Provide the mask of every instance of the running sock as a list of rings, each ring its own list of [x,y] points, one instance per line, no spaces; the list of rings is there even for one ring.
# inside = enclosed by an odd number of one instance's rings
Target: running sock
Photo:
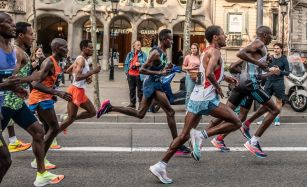
[[[158,163],[160,167],[165,169],[167,167],[167,163],[163,161],[161,161]]]
[[[200,133],[198,135],[203,138],[206,139],[208,138],[208,134],[207,134],[206,130],[200,130],[202,131],[197,131],[197,133]]]
[[[250,141],[251,141],[251,144],[255,146],[256,144],[257,146],[258,141],[259,143],[260,137],[254,136],[253,136]]]
[[[218,135],[216,138],[216,140],[221,141],[223,141],[223,136],[222,135]]]
[[[47,170],[42,173],[38,172],[37,171],[37,176],[40,176],[41,177],[47,173]]]
[[[244,123],[244,124],[248,129],[250,126],[251,122],[248,120],[247,119]]]
[[[17,137],[15,136],[11,137],[9,137],[9,143],[13,144],[13,143],[17,142]]]

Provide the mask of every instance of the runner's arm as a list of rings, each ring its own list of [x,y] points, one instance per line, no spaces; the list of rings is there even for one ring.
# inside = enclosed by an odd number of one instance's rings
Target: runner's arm
[[[36,81],[32,82],[32,87],[40,91],[48,94],[57,95],[59,94],[59,91],[55,90],[51,88],[49,88],[42,84],[43,81],[45,80],[52,68],[54,68],[52,62],[51,63],[50,58],[48,58],[42,63],[40,71],[38,71],[38,75],[39,79]]]
[[[218,63],[220,58],[220,52],[217,50],[210,50],[209,52],[208,50],[209,56],[209,61],[207,65],[208,66],[203,68],[205,68],[205,74],[206,78],[210,81],[213,86],[218,89],[220,87],[216,79],[215,80],[214,70]],[[204,67],[205,65],[207,63],[204,63]]]
[[[147,60],[144,64],[140,69],[140,74],[153,75],[163,75],[163,71],[157,71],[149,70],[150,67],[153,66],[153,61],[156,60],[160,60],[160,55],[158,51],[157,50],[153,50],[149,55],[148,59]]]
[[[84,68],[85,64],[85,59],[83,58],[78,58],[75,62],[75,68],[77,68],[73,71],[75,71],[75,77],[76,75],[75,80],[78,81],[84,80],[86,79],[94,74],[99,73],[101,69],[101,68],[98,63],[97,66],[97,67],[84,74],[82,74],[82,69]]]
[[[64,73],[68,74],[72,74],[72,70],[73,70],[74,63],[72,64],[68,67]]]
[[[258,41],[255,41],[253,42],[238,52],[237,57],[238,57],[243,60],[247,61],[260,67],[263,69],[267,68],[268,67],[261,63],[259,61],[252,57],[252,54],[258,52],[258,50],[264,47],[264,45],[263,43]]]
[[[234,63],[231,64],[229,68],[230,73],[241,73],[241,68],[242,70],[241,66],[244,61],[241,59],[238,60]]]

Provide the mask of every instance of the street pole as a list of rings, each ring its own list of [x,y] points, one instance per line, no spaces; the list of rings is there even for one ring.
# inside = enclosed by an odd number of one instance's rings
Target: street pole
[[[114,55],[114,43],[115,35],[114,28],[115,30],[114,25],[114,21],[113,19],[112,27],[111,31],[112,29],[111,35],[112,39],[111,48],[112,46],[111,55],[111,60],[110,67],[109,80],[114,80],[114,59],[113,61]]]
[[[93,51],[92,60],[93,68],[96,68],[97,66],[97,47],[96,49],[97,43],[96,26],[96,19],[95,12],[96,14],[95,4],[96,4],[95,0],[91,0],[91,38],[93,46]],[[95,74],[93,78],[94,88],[94,102],[96,107],[100,107],[99,91],[99,87],[98,74]]]
[[[263,0],[257,0],[257,22],[256,26],[258,29],[258,27],[263,25]]]
[[[284,53],[284,21],[285,15],[286,14],[282,13],[282,56]]]
[[[184,25],[183,42],[184,42],[183,49],[183,56],[185,57],[190,51],[190,38],[191,23],[192,15],[193,5],[195,0],[187,0],[186,4],[185,19]]]
[[[35,52],[37,45],[37,34],[38,36],[37,31],[37,22],[36,7],[35,0],[33,0],[33,25],[35,37],[35,39],[32,45],[32,53],[36,53]]]

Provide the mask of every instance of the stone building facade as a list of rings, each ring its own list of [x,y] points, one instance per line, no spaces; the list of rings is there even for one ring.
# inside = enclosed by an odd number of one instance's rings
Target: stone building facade
[[[110,0],[97,0],[97,32],[99,56],[104,69],[108,69],[109,55],[112,42],[114,38],[114,47],[119,55],[119,62],[122,63],[128,51],[130,51],[133,41],[140,39],[145,47],[151,47],[156,41],[159,30],[166,28],[172,30],[174,38],[174,44],[172,48],[168,53],[168,59],[173,60],[172,56],[182,49],[183,45],[183,28],[185,17],[185,6],[186,0],[120,0],[118,7],[119,13],[114,15],[111,10],[111,4]],[[200,43],[202,47],[206,46],[204,39],[204,34],[205,28],[212,24],[221,25],[228,35],[227,46],[222,51],[226,62],[229,63],[236,61],[235,55],[239,49],[247,44],[255,38],[256,23],[257,17],[256,13],[257,5],[257,0],[196,0],[193,9],[191,36],[191,43],[195,42]],[[69,48],[69,55],[75,57],[79,52],[79,44],[82,39],[90,38],[91,24],[89,19],[90,15],[90,0],[36,0],[36,9],[38,21],[38,43],[43,45],[46,52],[50,52],[49,42],[55,37],[61,37],[67,39]],[[8,1],[0,0],[0,11],[2,2],[8,6],[2,6],[2,10],[9,11],[8,7],[11,7],[10,11],[15,17],[16,21],[25,20],[29,22],[33,22],[33,11],[32,0],[22,0]],[[273,28],[274,36],[277,41],[280,37],[280,21],[278,0],[264,0],[264,24]]]
[[[290,7],[289,14],[291,19],[290,20],[289,33],[292,33],[290,34],[289,35],[289,48],[292,52],[296,52],[300,53],[302,57],[307,58],[307,0],[292,0],[294,1],[290,1]]]

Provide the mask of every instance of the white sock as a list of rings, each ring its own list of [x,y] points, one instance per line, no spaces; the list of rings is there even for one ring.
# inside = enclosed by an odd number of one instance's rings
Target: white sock
[[[201,138],[206,139],[208,138],[208,134],[207,134],[206,130],[201,130],[203,131],[198,131],[196,132],[200,134],[198,134]]]
[[[167,167],[167,163],[163,161],[162,161],[158,162],[158,163],[160,167],[165,169]]]
[[[17,137],[15,136],[11,137],[9,137],[9,143],[13,144],[14,143],[17,141]]]
[[[257,145],[258,141],[259,143],[260,137],[254,136],[253,136],[251,139],[251,144],[253,145]]]

